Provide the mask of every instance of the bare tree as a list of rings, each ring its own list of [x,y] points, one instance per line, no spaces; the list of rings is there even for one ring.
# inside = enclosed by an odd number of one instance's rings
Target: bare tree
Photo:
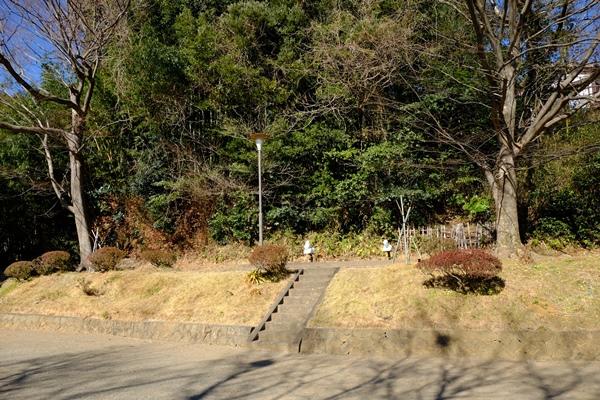
[[[0,128],[17,133],[39,135],[46,159],[49,177],[55,192],[61,203],[74,215],[82,266],[87,266],[87,258],[92,248],[84,191],[83,149],[85,141],[86,124],[94,92],[98,71],[107,49],[128,9],[130,0],[0,0],[0,76],[3,80],[0,96],[0,101],[7,112],[0,116]],[[67,188],[55,177],[52,155],[48,141],[49,137],[61,142],[68,151],[70,180]],[[48,91],[40,87],[40,72],[42,68],[49,70],[60,82],[64,90]],[[63,125],[57,123],[47,110],[53,107],[70,111],[70,123]]]
[[[490,130],[476,139],[465,139],[465,133],[449,130],[436,121],[432,125],[440,137],[447,143],[462,151],[483,170],[492,192],[496,211],[497,249],[501,255],[515,255],[521,247],[517,206],[518,195],[517,174],[517,163],[540,137],[580,110],[599,100],[599,94],[583,90],[600,78],[598,46],[600,42],[600,3],[596,0],[455,0],[444,1],[469,20],[474,30],[479,67],[487,82],[487,87],[481,89],[485,91],[491,114]]]
[[[315,74],[318,90],[312,97],[301,102],[303,117],[307,117],[310,122],[315,115],[331,115],[342,121],[348,120],[348,114],[359,120],[361,128],[381,131],[391,124],[398,102],[395,98],[394,89],[399,83],[403,83],[398,77],[414,57],[413,38],[416,29],[414,16],[417,12],[407,3],[390,16],[378,16],[377,2],[365,1],[358,4],[355,12],[335,8],[328,21],[311,26],[311,47],[306,57],[311,60],[311,72]]]

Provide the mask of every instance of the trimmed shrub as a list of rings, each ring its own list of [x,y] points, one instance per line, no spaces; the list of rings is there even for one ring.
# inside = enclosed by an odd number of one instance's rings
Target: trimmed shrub
[[[255,247],[249,257],[249,261],[262,275],[266,280],[277,281],[288,275],[289,271],[285,268],[288,260],[288,253],[285,247],[277,245],[266,244],[264,245]]]
[[[34,263],[30,261],[18,261],[9,265],[4,271],[4,275],[8,277],[16,278],[18,280],[26,280],[30,278],[35,275]]]
[[[63,272],[73,270],[73,267],[70,261],[71,257],[69,253],[65,251],[51,251],[43,254],[37,258],[33,261],[36,272],[40,275],[48,275],[57,272]]]
[[[142,259],[149,262],[153,265],[157,267],[171,268],[175,262],[176,258],[175,254],[167,251],[161,250],[146,250],[139,253]]]
[[[115,270],[118,263],[122,259],[126,256],[125,252],[115,247],[104,247],[97,250],[90,255],[88,260],[91,263],[95,270],[102,272],[113,270]]]
[[[493,255],[481,249],[466,249],[440,252],[430,257],[429,259],[417,264],[417,268],[422,272],[431,276],[431,279],[425,282],[425,286],[436,287],[445,287],[463,293],[468,293],[491,294],[500,290],[504,287],[504,282],[496,276],[502,271],[501,261]]]

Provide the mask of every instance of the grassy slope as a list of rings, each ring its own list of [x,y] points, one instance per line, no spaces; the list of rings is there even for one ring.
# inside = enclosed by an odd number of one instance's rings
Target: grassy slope
[[[258,322],[285,283],[264,283],[259,286],[251,286],[244,281],[246,273],[237,271],[212,273],[157,271],[117,271],[102,274],[98,273],[81,274],[69,273],[40,277],[24,283],[6,282],[0,290],[0,312],[29,313],[56,315],[106,318],[126,320],[142,320],[146,319],[186,321],[203,323],[252,325]],[[102,294],[98,296],[86,296],[77,282],[82,278],[87,279],[93,288],[99,289]]]
[[[440,289],[428,289],[422,286],[425,277],[413,267],[396,265],[383,269],[349,269],[340,271],[331,283],[321,306],[309,326],[334,327],[432,328],[454,328],[499,330],[547,328],[557,330],[588,329],[600,329],[600,254],[582,256],[554,258],[548,257],[531,266],[525,266],[506,261],[502,275],[506,282],[506,288],[499,294],[490,296],[463,295]]]

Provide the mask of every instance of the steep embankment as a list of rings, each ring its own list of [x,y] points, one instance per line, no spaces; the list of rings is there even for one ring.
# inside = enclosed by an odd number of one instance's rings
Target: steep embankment
[[[194,322],[212,324],[255,325],[286,282],[264,283],[259,286],[251,286],[245,281],[246,271],[216,272],[139,271],[134,271],[116,271],[105,273],[67,273],[35,278],[27,282],[5,281],[0,290],[0,313],[20,313],[88,317],[124,320],[156,320]]]

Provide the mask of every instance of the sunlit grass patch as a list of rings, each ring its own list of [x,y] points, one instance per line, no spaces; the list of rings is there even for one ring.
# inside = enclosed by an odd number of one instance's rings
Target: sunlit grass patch
[[[568,257],[544,257],[533,265],[521,265],[514,261],[505,261],[503,271],[500,275],[505,281],[506,287],[498,293],[490,296],[466,295],[447,290],[425,287],[422,283],[428,278],[412,266],[396,265],[384,268],[341,270],[333,279],[315,316],[310,322],[310,326],[337,327],[371,327],[417,329],[448,329],[455,328],[500,330],[545,328],[559,330],[588,329],[600,329],[600,258],[598,253]]]

